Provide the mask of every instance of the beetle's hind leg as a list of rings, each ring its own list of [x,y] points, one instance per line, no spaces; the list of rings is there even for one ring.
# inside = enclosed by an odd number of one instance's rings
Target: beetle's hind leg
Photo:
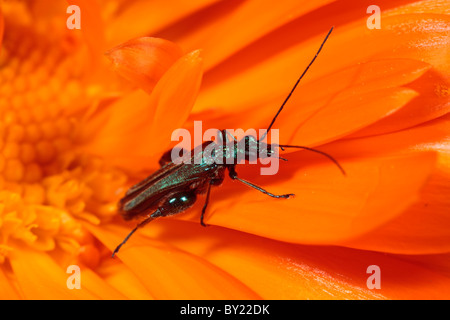
[[[289,194],[277,195],[273,194],[262,188],[252,183],[240,178],[239,179],[237,173],[235,170],[234,166],[230,166],[229,168],[228,166],[229,171],[229,175],[231,179],[236,180],[242,183],[259,191],[265,194],[274,198],[288,198],[292,196],[294,196],[294,194]]]
[[[196,199],[196,195],[194,190],[185,190],[175,193],[169,194],[164,202],[160,206],[156,211],[149,215],[136,226],[115,249],[112,255],[113,258],[120,249],[137,230],[156,218],[161,217],[172,215],[183,211],[190,207],[195,203]]]

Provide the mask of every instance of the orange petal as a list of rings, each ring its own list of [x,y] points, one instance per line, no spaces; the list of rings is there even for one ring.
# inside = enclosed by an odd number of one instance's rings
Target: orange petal
[[[23,248],[12,251],[10,260],[11,265],[21,291],[26,299],[47,299],[51,300],[72,299],[94,299],[99,298],[86,289],[83,289],[83,280],[81,280],[81,289],[70,289],[66,286],[69,275],[51,259],[46,253],[33,251]],[[30,261],[34,261],[31,267]],[[81,270],[81,278],[83,273]]]
[[[418,95],[411,89],[393,88],[362,94],[354,94],[353,92],[348,95],[337,97],[325,107],[321,109],[310,117],[304,123],[297,125],[297,129],[288,143],[312,146],[326,143],[349,134],[363,128],[388,115],[402,107],[409,101]],[[284,124],[280,122],[281,128],[292,128],[294,124],[291,119],[290,124]]]
[[[6,275],[6,274],[4,269],[2,265],[0,268],[0,283],[2,284],[0,287],[0,299],[3,300],[16,300],[21,298],[20,296],[9,279]]]
[[[420,265],[429,269],[435,272],[439,272],[445,275],[449,276],[450,264],[450,253],[442,253],[444,254],[422,255],[402,255],[406,260],[416,264]]]
[[[80,8],[81,16],[81,27],[80,32],[82,32],[84,38],[89,48],[94,59],[99,59],[104,51],[105,47],[105,36],[104,23],[102,18],[100,5],[97,1],[87,0],[67,0],[69,5],[76,5]],[[73,32],[77,32],[76,28],[75,30],[70,30]]]
[[[327,152],[338,158],[343,156],[352,157],[371,157],[383,154],[408,154],[412,152],[443,151],[443,153],[449,148],[447,147],[450,134],[449,130],[450,126],[450,114],[409,129],[402,130],[398,132],[375,136],[342,140],[333,142],[332,144],[327,145]]]
[[[361,12],[365,12],[367,8],[367,3],[349,3],[334,1],[319,1],[312,3],[304,1],[285,1],[275,6],[271,2],[259,1],[247,1],[228,13],[225,9],[226,17],[215,17],[220,24],[214,25],[213,30],[200,30],[199,33],[205,32],[207,36],[199,37],[204,41],[197,41],[197,48],[200,43],[205,51],[205,69],[208,70],[226,58],[230,58],[230,63],[226,68],[238,64],[237,70],[248,68],[247,62],[259,61],[297,45],[322,32],[333,25],[339,27],[357,20],[359,25],[365,28],[367,16],[361,21]],[[435,1],[423,1],[420,6],[411,5],[412,9],[408,13],[424,12],[422,7],[424,2],[434,2],[425,6],[439,8],[435,13],[441,12],[442,4]],[[398,2],[380,0],[379,5],[383,11],[398,7]],[[391,15],[405,13],[390,10]],[[243,57],[249,61],[238,61]],[[191,34],[184,37],[191,40]],[[209,29],[209,25],[205,27],[198,29]],[[185,42],[184,38],[180,38],[180,42]],[[239,31],[234,29],[239,25]],[[233,54],[239,56],[234,58]],[[189,41],[186,46],[190,45]]]
[[[159,130],[154,132],[153,137],[158,136],[157,141],[158,145],[154,147],[161,151],[167,144],[174,129],[181,127],[189,115],[197,97],[199,91],[202,78],[203,68],[203,61],[198,50],[184,56],[177,64],[176,68],[172,68],[167,72],[167,76],[162,78],[152,97],[158,104],[153,121],[153,126]]]
[[[130,39],[142,36],[151,35],[156,31],[184,17],[213,3],[219,0],[178,1],[164,2],[142,1],[131,1],[123,2],[113,20],[108,24],[107,33],[110,48]]]
[[[339,157],[346,151],[348,156],[356,156],[365,157],[383,153],[394,153],[398,154],[434,150],[439,151],[438,165],[420,192],[420,198],[400,215],[368,233],[350,241],[342,242],[343,245],[364,249],[406,254],[429,254],[446,252],[450,250],[449,244],[450,232],[450,221],[448,215],[450,211],[450,203],[448,199],[448,182],[450,178],[450,173],[448,167],[448,156],[450,147],[448,141],[450,134],[450,116],[443,117],[416,127],[391,134],[374,136],[375,137],[346,140],[334,143],[329,146],[328,152]]]
[[[450,112],[450,100],[449,98],[450,76],[442,75],[433,70],[406,86],[418,92],[418,96],[409,102],[402,108],[391,115],[378,121],[362,130],[355,133],[352,137],[358,137],[383,134],[385,133],[398,131],[407,128],[435,119],[449,112]]]
[[[281,99],[286,96],[286,88],[290,88],[312,58],[317,50],[325,35],[324,20],[318,18],[319,10],[317,14],[312,14],[269,35],[257,43],[253,44],[218,66],[205,75],[203,90],[199,96],[195,111],[205,110],[217,105],[219,100],[221,108],[228,110],[238,110],[249,105],[256,105],[261,101],[270,101],[277,97]],[[383,29],[374,31],[367,28],[365,19],[349,23],[345,15],[336,15],[336,19],[341,19],[325,45],[320,55],[304,79],[303,84],[333,72],[358,63],[377,59],[398,58],[407,58],[424,61],[430,64],[443,74],[447,74],[450,66],[445,54],[448,43],[447,30],[441,26],[448,25],[449,19],[446,15],[413,14],[382,17]],[[343,12],[339,6],[351,6],[343,3],[337,2],[322,11],[327,12]],[[268,47],[281,48],[264,55]],[[300,43],[297,35],[304,31],[303,39]],[[420,25],[420,32],[414,32],[416,25]],[[361,11],[356,11],[359,18]],[[429,39],[436,39],[432,43]]]
[[[291,244],[275,241],[225,228],[211,226],[207,228],[201,227],[199,223],[194,224],[178,221],[161,220],[145,227],[141,232],[153,238],[158,237],[165,241],[182,249],[205,259],[229,273],[244,283],[264,299],[382,299],[384,295],[373,292],[364,287],[364,282],[354,280],[354,274],[351,279],[346,272],[337,273],[333,268],[326,268],[325,258],[318,255],[313,258],[304,254],[314,252],[315,247],[295,246]]]
[[[4,30],[4,19],[3,14],[0,7],[0,46],[2,45]]]
[[[111,286],[102,278],[90,269],[86,267],[80,266],[82,280],[81,281],[82,288],[84,288],[103,300],[122,300],[126,298],[122,293]]]
[[[296,144],[319,144],[353,132],[389,115],[402,107],[417,95],[413,90],[404,88],[395,88],[402,86],[421,77],[431,66],[420,61],[408,59],[382,59],[358,64],[333,73],[311,82],[301,85],[292,96],[275,123],[274,128],[280,128],[280,138],[283,143],[292,142],[292,137],[297,135]],[[204,127],[211,128],[207,125],[217,128],[266,128],[269,124],[287,94],[287,91],[284,97],[248,106],[244,110],[240,110],[240,117],[232,113],[227,117],[222,114],[215,116],[210,116],[215,110],[192,115],[192,119],[199,118],[206,120]]]
[[[140,279],[150,293],[158,299],[258,299],[256,295],[244,285],[220,269],[193,255],[184,252],[158,241],[145,238],[136,233],[117,255]],[[101,227],[87,226],[96,237],[112,250],[119,244],[130,230],[126,228],[112,225],[105,225]]]
[[[288,154],[289,162],[281,162],[279,172],[274,176],[259,176],[259,167],[249,165],[239,170],[240,176],[275,194],[295,193],[295,197],[288,199],[274,199],[235,181],[227,180],[221,188],[212,190],[206,223],[223,226],[274,239],[298,243],[329,244],[361,235],[379,226],[400,214],[418,199],[419,192],[435,165],[436,157],[434,153],[426,153],[398,156],[355,158],[337,157],[338,161],[348,174],[344,177],[335,165],[319,155],[305,152],[297,152]],[[177,216],[181,219],[187,219],[198,221],[202,203],[199,203],[191,213]]]
[[[387,59],[367,62],[352,66],[331,74],[300,87],[292,97],[284,112],[290,114],[281,116],[276,127],[280,127],[284,136],[288,139],[294,134],[292,130],[296,130],[295,135],[302,138],[299,143],[306,144],[313,139],[317,143],[326,141],[325,136],[337,136],[341,133],[353,131],[358,126],[363,127],[389,115],[402,107],[417,94],[412,90],[398,87],[403,86],[419,78],[431,67],[420,61],[408,59]],[[307,138],[304,141],[304,134]],[[313,126],[317,126],[316,131]]]
[[[272,240],[224,228],[212,226],[207,228],[201,227],[199,223],[191,223],[166,219],[160,219],[138,231],[152,238],[158,238],[181,249],[204,258],[240,280],[264,299],[445,299],[450,296],[449,278],[435,267],[440,263],[446,263],[443,259],[431,261],[425,266],[427,256],[412,262],[404,261],[408,257],[336,247],[296,245]],[[381,289],[367,289],[367,282],[369,275],[366,269],[371,265],[378,265],[381,271]]]
[[[194,21],[189,21],[189,25],[183,26],[177,25],[178,35],[177,41],[184,44],[187,48],[194,48],[194,43],[201,48],[205,53],[205,69],[208,70],[235,53],[249,44],[254,42],[277,28],[294,20],[304,14],[312,11],[328,3],[333,2],[333,0],[323,0],[311,2],[290,0],[281,2],[273,6],[273,1],[265,0],[253,1],[242,2],[237,5],[233,3],[220,3],[215,6],[221,6],[222,17],[210,20],[208,25],[206,25],[203,17]],[[195,28],[196,23],[202,23],[201,28]],[[194,29],[187,32],[185,31],[185,27]],[[211,14],[203,12],[203,16]],[[225,18],[222,15],[227,14]]]
[[[428,254],[445,253],[450,251],[450,243],[449,245],[450,234],[449,230],[450,222],[448,215],[450,211],[450,203],[448,195],[450,191],[449,183],[450,179],[450,172],[441,172],[437,171],[431,177],[421,192],[421,199],[409,207],[405,212],[377,228],[355,239],[341,243],[343,245],[361,249],[403,254]]]
[[[150,93],[151,93],[156,84],[163,75],[170,67],[177,60],[182,56],[182,49],[175,44],[169,41],[157,38],[144,37],[128,41],[110,50],[106,53],[108,57],[112,61],[114,69],[120,74],[137,86]]]
[[[143,168],[132,167],[131,163],[137,159],[143,163],[142,159],[149,158],[165,149],[170,142],[171,134],[174,129],[181,127],[187,118],[194,103],[200,85],[202,74],[202,61],[198,51],[186,55],[179,59],[164,75],[158,83],[150,96],[141,91],[135,91],[102,110],[89,120],[97,129],[90,128],[90,123],[86,125],[87,132],[93,132],[97,130],[96,137],[86,145],[87,151],[92,153],[111,157],[113,162],[117,165],[124,165],[134,170]],[[155,164],[148,162],[143,166],[152,166]]]
[[[397,88],[418,78],[428,70],[430,66],[420,61],[405,59],[390,59],[363,63],[342,70],[300,87],[291,99],[274,127],[280,127],[283,136],[290,141],[305,145],[324,143],[357,130],[388,116],[405,105],[409,101],[418,94],[413,90],[402,88]]]
[[[129,299],[134,300],[141,299],[150,300],[154,299],[145,287],[141,282],[139,278],[129,270],[126,266],[121,263],[112,263],[116,261],[111,261],[111,263],[105,263],[101,266],[100,272],[102,277],[109,285],[113,287],[124,295]]]
[[[273,5],[273,1],[267,0],[259,1],[249,1],[245,3],[229,17],[215,32],[214,36],[210,37],[211,41],[205,43],[203,49],[208,53],[206,61],[205,59],[206,68],[211,68],[249,44],[258,40],[264,35],[293,20],[304,14],[312,11],[320,7],[334,1],[330,0],[323,0],[311,2],[299,1],[292,0]],[[239,32],[229,32],[238,26],[240,26]]]

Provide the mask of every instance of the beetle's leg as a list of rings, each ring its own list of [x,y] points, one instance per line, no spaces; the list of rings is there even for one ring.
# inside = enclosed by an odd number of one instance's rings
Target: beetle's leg
[[[155,212],[148,216],[144,220],[137,224],[137,225],[125,238],[115,249],[112,254],[112,258],[114,258],[115,255],[120,249],[138,229],[144,226],[155,218],[160,216],[161,214],[159,207]]]
[[[210,182],[208,185],[207,193],[206,196],[206,200],[204,206],[203,206],[201,215],[200,220],[201,225],[205,227],[207,226],[209,226],[204,223],[204,215],[206,211],[207,206],[209,202],[210,192],[212,183]]]
[[[234,166],[230,166],[229,168],[228,166],[229,171],[229,175],[231,179],[236,180],[242,183],[259,191],[269,196],[276,198],[288,198],[292,196],[294,196],[294,194],[290,194],[276,195],[269,192],[262,188],[243,179],[239,178],[238,179],[237,173]]]

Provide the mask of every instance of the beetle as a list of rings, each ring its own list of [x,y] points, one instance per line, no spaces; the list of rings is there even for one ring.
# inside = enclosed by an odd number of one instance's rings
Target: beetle
[[[297,86],[317,57],[333,29],[331,28],[322,43],[315,55],[298,79],[272,120],[267,129],[260,139],[250,135],[245,136],[241,141],[237,141],[227,130],[221,130],[218,135],[218,140],[205,142],[191,151],[193,161],[186,163],[180,163],[172,161],[172,149],[163,154],[160,160],[160,169],[142,181],[130,188],[119,202],[119,211],[124,220],[142,219],[136,226],[115,249],[112,258],[128,240],[134,232],[156,218],[170,216],[184,211],[193,205],[197,199],[197,195],[206,193],[206,199],[201,213],[200,220],[201,225],[205,227],[204,216],[209,202],[211,187],[220,185],[224,181],[226,170],[231,179],[240,182],[273,198],[288,198],[295,195],[291,194],[276,195],[246,180],[239,178],[236,169],[238,155],[244,156],[245,160],[249,160],[251,156],[259,158],[276,156],[275,149],[298,148],[322,154],[335,163],[345,176],[345,171],[333,157],[319,150],[303,146],[275,144],[269,144],[262,142]],[[206,149],[213,147],[212,152],[208,153],[209,157],[222,158],[223,161],[215,162],[207,161]],[[217,154],[217,150],[222,152]],[[278,158],[284,160],[288,159]]]

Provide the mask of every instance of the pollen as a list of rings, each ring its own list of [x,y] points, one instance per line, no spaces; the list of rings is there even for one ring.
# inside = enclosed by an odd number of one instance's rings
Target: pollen
[[[15,246],[25,244],[34,249],[48,251],[59,249],[77,256],[84,263],[94,266],[98,264],[99,256],[98,243],[91,237],[87,237],[80,221],[84,220],[93,223],[106,221],[116,214],[117,191],[127,179],[123,173],[93,157],[82,155],[77,152],[79,146],[75,134],[81,120],[73,115],[89,105],[87,98],[92,86],[84,82],[85,75],[89,70],[82,71],[73,69],[79,67],[79,53],[75,50],[69,53],[67,48],[61,45],[61,39],[51,41],[22,26],[5,33],[0,53],[0,264],[5,261]],[[24,23],[11,20],[6,23]],[[28,34],[22,33],[25,28]]]
[[[0,85],[2,97],[0,107],[0,129],[1,137],[0,148],[1,158],[0,162],[4,181],[18,183],[37,182],[44,178],[45,171],[43,165],[50,166],[56,159],[58,149],[53,141],[67,138],[71,128],[62,130],[60,120],[51,116],[59,113],[54,111],[61,108],[54,88],[63,89],[68,86],[72,89],[73,85],[52,78],[54,68],[58,69],[59,55],[58,50],[53,50],[38,41],[34,44],[31,37],[27,36],[22,43],[15,40],[22,37],[14,32],[14,27],[12,34],[7,33],[2,44],[2,51],[0,73]],[[50,78],[53,85],[49,87]],[[33,48],[31,55],[29,49]],[[41,64],[42,59],[46,65]],[[63,125],[67,123],[64,118]],[[44,68],[50,66],[53,68]]]

